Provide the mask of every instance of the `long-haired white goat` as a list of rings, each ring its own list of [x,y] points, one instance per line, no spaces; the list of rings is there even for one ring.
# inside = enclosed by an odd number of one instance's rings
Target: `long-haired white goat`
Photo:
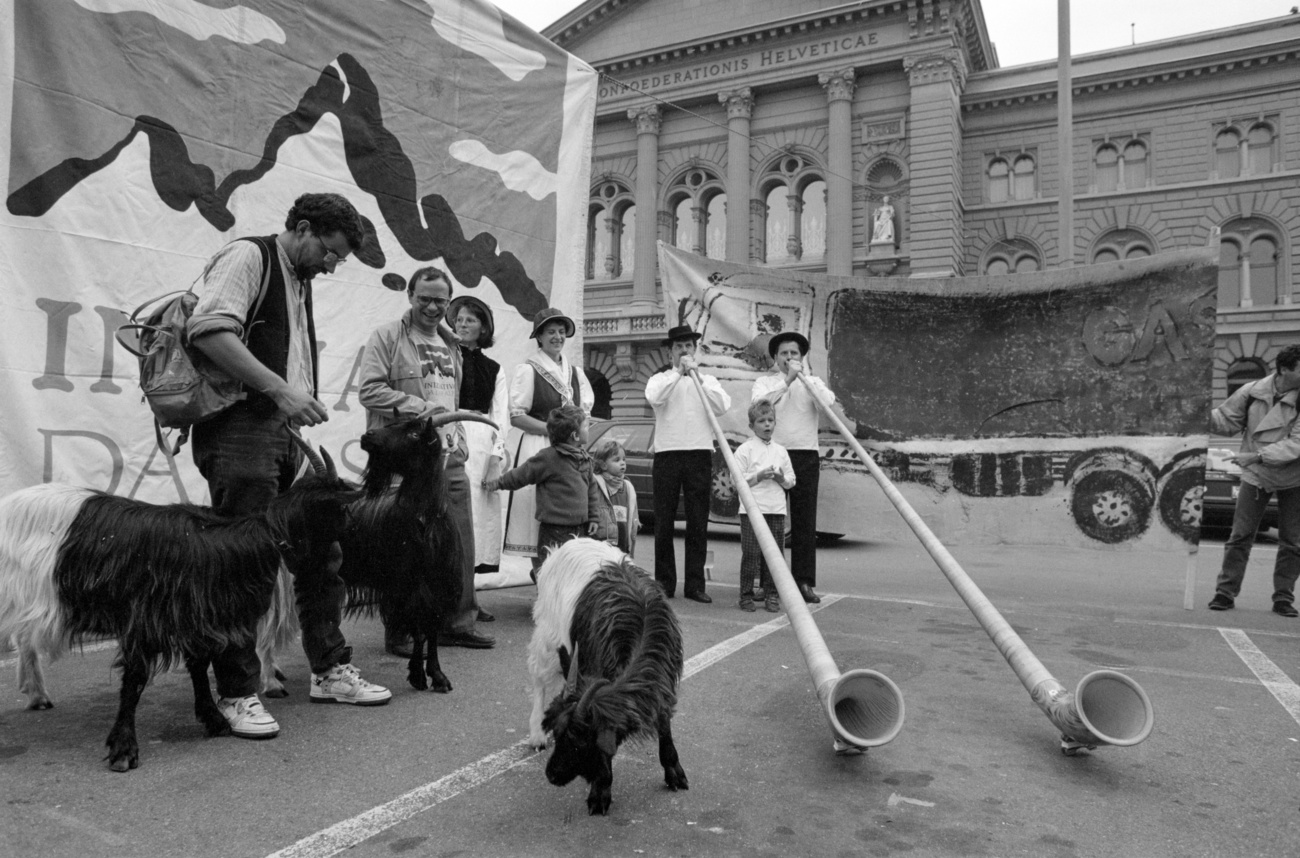
[[[550,782],[561,787],[580,775],[591,784],[587,801],[590,814],[607,814],[612,798],[612,760],[619,745],[633,737],[657,734],[665,782],[671,790],[688,789],[688,782],[672,738],[671,723],[684,660],[679,624],[659,585],[617,548],[592,539],[573,539],[551,553],[538,574],[538,595],[533,610],[535,628],[527,654],[533,689],[533,707],[529,727],[529,742],[538,749],[546,747],[546,732],[551,732],[556,744],[545,771]]]

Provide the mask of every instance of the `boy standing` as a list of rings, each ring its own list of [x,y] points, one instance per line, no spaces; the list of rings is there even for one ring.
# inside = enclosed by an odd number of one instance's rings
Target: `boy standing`
[[[785,492],[795,485],[795,475],[787,450],[771,440],[776,424],[775,409],[771,402],[761,399],[752,403],[748,410],[749,425],[755,436],[737,447],[735,458],[779,549],[784,549],[786,499]],[[741,543],[742,549],[739,608],[748,612],[755,612],[754,595],[755,574],[761,572],[761,582],[765,595],[765,609],[770,612],[779,611],[779,601],[769,568],[747,514],[741,514]]]
[[[591,458],[585,449],[586,438],[585,413],[571,404],[550,411],[547,421],[547,431],[551,446],[540,451],[521,465],[486,483],[488,490],[516,490],[529,485],[536,486],[536,518],[539,523],[538,547],[539,561],[544,560],[551,549],[574,537],[594,534],[597,530],[592,494],[595,490]]]

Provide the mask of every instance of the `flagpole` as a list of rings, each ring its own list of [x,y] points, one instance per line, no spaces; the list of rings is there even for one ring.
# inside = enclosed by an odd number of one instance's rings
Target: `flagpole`
[[[1058,0],[1058,164],[1059,194],[1058,267],[1071,267],[1074,263],[1073,160],[1071,55],[1070,40],[1070,0]]]

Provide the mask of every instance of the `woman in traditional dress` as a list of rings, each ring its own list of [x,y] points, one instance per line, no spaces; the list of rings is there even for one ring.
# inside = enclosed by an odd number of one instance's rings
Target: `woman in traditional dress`
[[[465,422],[461,424],[466,436],[468,451],[466,469],[470,484],[471,505],[475,532],[475,572],[482,573],[498,571],[502,541],[502,521],[500,496],[483,488],[485,482],[500,476],[504,469],[506,435],[509,429],[509,400],[507,380],[498,363],[485,355],[485,350],[494,345],[494,315],[485,303],[473,296],[460,296],[451,301],[447,313],[459,339],[462,355],[462,376],[459,399],[459,408],[480,412],[498,425],[496,429],[486,424]],[[489,621],[490,615],[480,609],[479,621]]]
[[[556,308],[546,308],[535,314],[533,336],[539,348],[514,370],[510,392],[511,424],[522,431],[513,451],[513,461],[516,467],[548,445],[546,419],[552,410],[566,404],[575,404],[589,415],[594,404],[594,394],[582,370],[572,364],[563,353],[565,343],[576,331],[573,320]],[[535,517],[535,498],[533,486],[510,492],[507,504],[507,519],[504,552],[533,557],[534,577],[538,566],[537,549],[538,522]]]

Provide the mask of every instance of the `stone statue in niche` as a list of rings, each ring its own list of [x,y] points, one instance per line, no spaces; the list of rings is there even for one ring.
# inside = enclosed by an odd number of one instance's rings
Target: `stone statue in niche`
[[[894,213],[894,208],[890,203],[890,197],[885,195],[881,204],[874,213],[871,243],[893,243],[895,236],[893,219]]]

